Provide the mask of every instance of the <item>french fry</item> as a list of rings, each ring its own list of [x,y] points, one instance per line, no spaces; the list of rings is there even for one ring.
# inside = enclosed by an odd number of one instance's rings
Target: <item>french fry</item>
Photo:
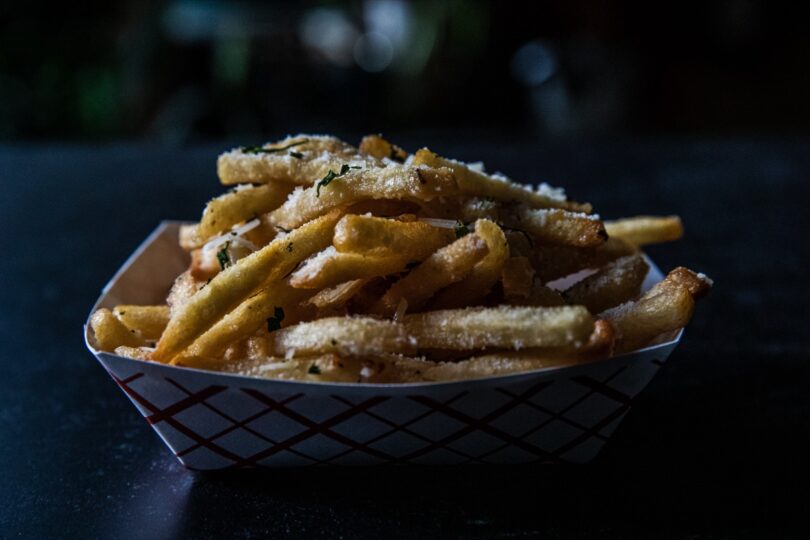
[[[683,227],[680,217],[676,216],[659,217],[655,216],[638,216],[605,222],[605,228],[609,236],[621,239],[630,244],[637,246],[673,241],[681,238],[683,234]]]
[[[650,267],[639,254],[622,257],[609,263],[596,273],[589,276],[573,285],[562,294],[568,304],[585,305],[592,313],[598,313],[637,297]]]
[[[366,279],[396,273],[403,271],[412,260],[408,257],[398,256],[379,257],[366,255],[358,253],[339,253],[332,245],[304,263],[301,267],[292,274],[290,282],[294,288],[313,289],[329,287],[348,281],[359,279]]]
[[[153,349],[146,347],[135,347],[122,345],[115,348],[114,352],[116,355],[138,360],[149,361],[151,353]]]
[[[426,312],[405,316],[404,323],[410,335],[416,338],[419,348],[474,350],[489,347],[521,349],[531,347],[558,347],[576,345],[586,342],[594,327],[593,317],[583,306],[534,307],[501,306],[494,308],[471,308]]]
[[[638,249],[617,238],[609,238],[605,243],[594,248],[583,248],[568,246],[556,246],[548,245],[538,246],[530,253],[529,257],[536,271],[536,275],[543,284],[588,269],[596,269],[620,257],[636,253]]]
[[[253,187],[241,187],[237,190],[227,193],[208,202],[197,229],[197,235],[201,242],[220,233],[230,230],[232,226],[271,211],[281,205],[286,199],[292,190],[292,186],[280,183],[272,183]]]
[[[440,249],[427,258],[404,277],[392,285],[389,289],[371,310],[372,313],[384,316],[391,316],[396,312],[401,302],[406,302],[406,306],[412,310],[418,309],[438,290],[452,283],[458,282],[471,272],[475,264],[488,253],[487,243],[475,234],[469,234]]]
[[[515,305],[542,307],[548,307],[561,306],[566,304],[565,300],[559,292],[541,284],[539,280],[535,280],[530,293],[525,299],[521,298],[512,298],[511,303]]]
[[[369,166],[376,166],[380,163],[369,155],[359,155],[356,148],[334,137],[324,136],[300,135],[286,138],[274,144],[250,148],[238,148],[221,154],[217,161],[217,170],[221,183],[227,185],[253,183],[283,182],[306,186],[310,185],[327,174],[328,170],[336,170],[346,163],[363,164]]]
[[[353,298],[367,283],[369,279],[357,279],[337,284],[332,287],[323,289],[307,300],[307,302],[320,309],[334,309],[341,308]]]
[[[113,310],[113,315],[130,330],[134,330],[141,338],[148,340],[155,340],[159,338],[168,323],[170,315],[170,308],[166,305],[147,306],[131,305],[118,305]]]
[[[501,277],[504,295],[508,300],[523,299],[528,298],[532,293],[535,271],[527,257],[509,257],[505,263],[503,268]]]
[[[287,327],[269,334],[269,349],[271,353],[280,356],[288,355],[293,356],[333,353],[342,356],[358,356],[385,353],[406,353],[414,351],[414,342],[402,324],[366,317],[328,317]]]
[[[135,331],[129,329],[115,317],[109,309],[101,308],[94,313],[90,319],[90,323],[95,339],[96,348],[103,351],[111,352],[120,346],[138,347],[144,345],[144,341],[136,335]]]
[[[473,269],[465,279],[442,290],[431,305],[431,309],[446,309],[468,305],[473,305],[483,299],[501,278],[503,267],[509,255],[509,248],[504,233],[501,228],[491,221],[482,219],[475,222],[475,234],[479,236],[487,243],[488,253]]]
[[[401,163],[408,157],[408,153],[401,148],[389,142],[380,135],[366,135],[361,141],[359,148],[360,153],[369,155],[381,160],[386,159]]]
[[[185,355],[194,358],[216,358],[221,356],[229,345],[247,338],[259,329],[264,327],[276,329],[282,325],[285,318],[285,309],[288,314],[291,306],[299,302],[309,295],[308,291],[293,288],[286,282],[276,282],[244,301],[196,339],[187,349]]]
[[[467,164],[453,160],[443,158],[424,147],[416,152],[412,163],[414,166],[425,165],[436,168],[443,167],[451,168],[456,174],[460,192],[479,197],[488,197],[502,201],[513,202],[524,202],[535,208],[559,208],[581,212],[589,213],[592,208],[590,204],[581,204],[565,200],[563,196],[559,196],[556,190],[544,184],[537,189],[515,183],[500,175],[490,175],[473,169]]]
[[[505,225],[526,231],[542,243],[583,247],[593,247],[604,243],[608,237],[604,225],[597,217],[582,213],[576,213],[560,209],[530,209],[523,206],[504,216]]]
[[[297,358],[271,357],[246,359],[233,363],[220,366],[221,371],[256,377],[269,378],[281,380],[291,380],[321,382],[345,382],[349,383],[362,382],[363,359],[351,357],[341,357],[335,354],[324,354]]]
[[[412,201],[427,201],[441,195],[451,195],[457,192],[456,180],[452,170],[445,168],[436,169],[392,166],[375,169],[352,169],[346,163],[337,170],[333,169],[315,185],[305,189],[297,188],[283,205],[269,215],[270,222],[286,229],[294,228],[332,209],[346,206],[365,200],[390,199]]]
[[[711,286],[709,279],[683,268],[679,267],[646,293],[639,300],[620,305],[603,312],[600,316],[612,323],[617,332],[616,353],[622,353],[644,347],[661,334],[679,329],[688,323],[694,310],[695,298],[691,290],[699,297],[705,295]]]
[[[153,360],[168,362],[224,315],[266,283],[276,280],[287,274],[302,260],[328,245],[332,237],[335,224],[341,216],[340,211],[334,211],[312,221],[293,231],[289,235],[275,240],[263,248],[222,271],[194,295],[173,314],[157,346]]]
[[[362,215],[346,215],[336,224],[333,244],[337,251],[361,253],[371,256],[401,256],[416,261],[423,260],[431,253],[453,241],[456,237],[451,229],[434,227],[425,222],[415,221],[408,222]]]

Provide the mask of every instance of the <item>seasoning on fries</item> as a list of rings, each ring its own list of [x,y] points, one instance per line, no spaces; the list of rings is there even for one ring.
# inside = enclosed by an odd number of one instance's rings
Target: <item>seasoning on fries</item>
[[[478,378],[593,361],[642,348],[689,323],[696,300],[708,292],[713,282],[705,276],[680,266],[643,295],[640,291],[649,267],[638,248],[645,245],[676,240],[684,234],[680,218],[645,216],[603,222],[588,203],[569,201],[562,190],[544,184],[533,188],[484,171],[482,166],[444,158],[424,147],[412,155],[379,135],[367,135],[356,148],[331,136],[296,135],[273,144],[235,149],[220,155],[216,168],[222,183],[233,189],[207,203],[199,223],[182,226],[178,242],[189,253],[190,265],[169,291],[165,306],[122,305],[96,311],[90,321],[97,348],[131,358],[268,378],[335,382],[410,383]],[[553,282],[571,276],[565,287]]]

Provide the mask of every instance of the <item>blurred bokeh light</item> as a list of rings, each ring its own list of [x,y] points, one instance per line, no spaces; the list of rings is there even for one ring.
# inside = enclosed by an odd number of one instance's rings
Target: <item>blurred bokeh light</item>
[[[606,133],[745,133],[757,131],[801,131],[810,128],[809,83],[810,35],[804,29],[807,7],[774,5],[763,0],[691,1],[662,5],[632,1],[515,2],[371,0],[304,2],[177,0],[150,2],[126,0],[119,2],[85,2],[80,5],[37,2],[5,3],[0,9],[0,140],[99,140],[131,138],[178,142],[217,138],[252,138],[266,133],[304,130],[350,132],[375,130],[509,133],[548,136]]]

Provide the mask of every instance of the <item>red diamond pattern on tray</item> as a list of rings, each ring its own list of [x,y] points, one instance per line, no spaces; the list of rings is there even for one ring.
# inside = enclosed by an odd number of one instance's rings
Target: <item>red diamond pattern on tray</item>
[[[357,397],[299,393],[269,394],[256,389],[207,384],[146,376],[137,372],[116,380],[182,462],[193,469],[229,468],[251,466],[298,466],[316,464],[436,463],[505,463],[586,461],[592,458],[632,404],[632,397],[624,390],[634,370],[658,369],[658,365],[646,362],[601,369],[599,379],[591,373],[553,379],[542,379],[494,387],[472,388],[456,392],[384,395]],[[616,388],[615,380],[621,380],[623,389]]]

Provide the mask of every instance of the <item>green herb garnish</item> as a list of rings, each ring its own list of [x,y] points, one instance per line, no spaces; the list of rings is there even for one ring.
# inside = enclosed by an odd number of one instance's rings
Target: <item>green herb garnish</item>
[[[297,159],[301,159],[303,158],[303,154],[299,152],[295,151],[291,151],[290,150],[289,155]]]
[[[311,374],[321,374],[321,370],[320,369],[317,365],[313,364],[308,368],[308,373]]]
[[[454,230],[456,238],[461,238],[465,236],[470,233],[469,227],[460,220],[457,220],[454,227]]]
[[[334,179],[344,175],[351,169],[360,169],[360,166],[351,166],[347,164],[343,164],[341,168],[339,173],[335,173],[331,168],[324,178],[320,180],[317,184],[316,193],[316,197],[319,197],[320,188],[326,186],[334,180]]]
[[[281,323],[285,316],[283,308],[279,307],[275,307],[273,316],[267,319],[267,327],[269,332],[277,330],[281,328]]]
[[[288,252],[292,252],[293,250],[293,242],[289,242],[287,246],[286,247],[286,251]]]
[[[230,256],[227,251],[229,246],[230,242],[226,242],[221,250],[218,251],[216,256],[222,271],[232,265],[232,262]]]
[[[309,139],[303,139],[303,140],[291,143],[285,146],[276,148],[265,148],[261,145],[257,146],[242,147],[241,150],[243,154],[276,153],[281,152],[300,145],[307,143]]]

